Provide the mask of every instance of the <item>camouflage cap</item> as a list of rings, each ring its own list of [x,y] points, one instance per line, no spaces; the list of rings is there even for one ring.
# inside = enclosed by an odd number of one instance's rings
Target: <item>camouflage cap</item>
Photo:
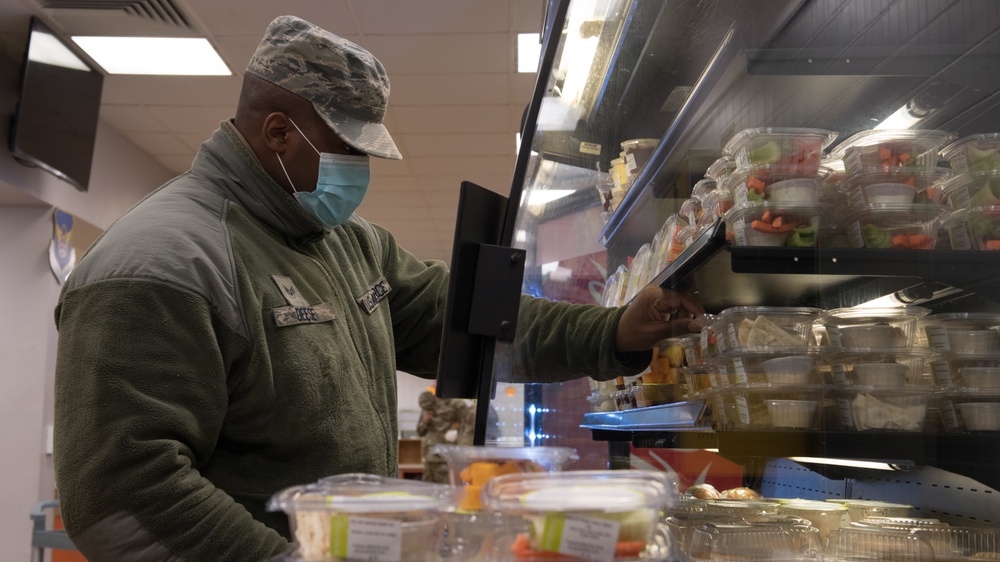
[[[401,159],[401,155],[383,123],[390,87],[384,67],[372,54],[358,45],[294,16],[280,16],[272,21],[245,71],[307,99],[330,128],[350,146],[364,153],[384,158]]]

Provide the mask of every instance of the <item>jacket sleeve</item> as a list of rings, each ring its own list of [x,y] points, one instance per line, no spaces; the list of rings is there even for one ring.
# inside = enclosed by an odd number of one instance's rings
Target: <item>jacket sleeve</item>
[[[224,346],[247,345],[212,318],[207,301],[191,293],[146,281],[120,280],[99,282],[66,293],[55,313],[59,334],[56,374],[54,457],[61,509],[69,536],[89,560],[189,560],[246,561],[267,559],[290,548],[288,542],[273,530],[254,520],[248,511],[200,475],[199,468],[211,454],[219,436],[227,407],[227,362],[221,350]]]

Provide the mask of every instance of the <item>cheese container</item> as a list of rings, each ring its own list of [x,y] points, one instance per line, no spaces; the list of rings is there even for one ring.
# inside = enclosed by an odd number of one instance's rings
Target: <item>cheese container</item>
[[[297,545],[296,557],[301,560],[311,562],[376,559],[387,562],[430,562],[438,556],[442,541],[446,514],[455,508],[457,490],[446,485],[357,473],[352,473],[325,478],[314,483],[286,488],[273,496],[266,507],[270,511],[283,511],[288,514],[292,534]]]

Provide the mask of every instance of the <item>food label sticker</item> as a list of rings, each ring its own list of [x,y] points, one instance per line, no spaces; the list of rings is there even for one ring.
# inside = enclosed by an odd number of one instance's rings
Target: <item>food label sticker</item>
[[[746,235],[744,231],[745,225],[745,220],[741,218],[734,221],[733,222],[732,228],[734,232],[736,241],[738,246],[746,246],[747,242]]]
[[[839,384],[845,384],[848,382],[845,367],[841,364],[834,364],[831,368],[833,376],[834,383]]]
[[[848,173],[859,170],[861,169],[863,164],[860,151],[852,147],[847,149],[844,158],[845,167]]]
[[[727,332],[729,344],[729,349],[736,349],[740,347],[736,327],[732,324],[727,325]]]
[[[563,513],[547,513],[543,532],[540,543],[541,550],[599,562],[611,562],[615,556],[615,548],[619,538],[620,523],[616,521],[584,517]]]
[[[931,361],[931,369],[934,382],[937,386],[950,387],[954,386],[949,362],[944,360]]]
[[[595,155],[600,156],[602,148],[600,144],[596,143],[589,142],[585,142],[581,141],[579,147],[579,152],[587,154]]]
[[[853,416],[853,412],[850,399],[840,398],[837,401],[837,406],[838,412],[842,426],[846,428],[854,428],[855,426]]]
[[[748,149],[745,147],[736,152],[735,157],[736,162],[738,168],[746,168],[750,166],[750,163],[748,153]]]
[[[971,207],[971,198],[968,187],[967,185],[962,185],[948,193],[948,198],[953,208],[958,209],[965,209]]]
[[[737,382],[741,384],[748,383],[748,376],[745,367],[743,363],[742,358],[735,358],[733,361],[734,368],[736,375]]]
[[[701,363],[698,357],[698,350],[693,344],[689,344],[684,346],[685,358],[687,365],[691,366],[696,365]]]
[[[861,229],[861,225],[857,222],[853,222],[848,228],[848,236],[849,244],[854,248],[864,248],[865,246],[864,240]]]
[[[955,171],[956,174],[963,174],[968,172],[968,164],[966,156],[964,152],[960,152],[953,156],[951,162],[952,167]],[[962,190],[957,191],[965,191],[967,197],[967,189]]]
[[[713,410],[712,414],[718,424],[717,428],[725,428],[727,425],[727,417],[725,411],[725,407],[724,400],[719,396],[715,396],[713,399]]]
[[[952,401],[947,400],[942,402],[941,407],[940,405],[944,426],[945,424],[945,429],[955,431],[959,430],[959,421],[954,408]]]
[[[742,425],[749,427],[751,423],[749,408],[745,396],[737,396],[735,400],[737,408],[737,414]]]
[[[344,559],[361,560],[376,562],[400,562],[402,555],[402,522],[394,520],[338,515],[331,518],[330,551],[333,556]]]
[[[827,326],[827,334],[829,341],[829,345],[836,347],[841,347],[842,343],[841,335],[838,326]]]
[[[733,193],[734,195],[734,200],[736,205],[743,205],[748,203],[747,187],[741,184],[736,187]]]
[[[862,191],[858,188],[851,191],[849,196],[850,204],[856,208],[863,208],[865,204]]]
[[[948,228],[949,238],[951,243],[952,249],[959,250],[968,250],[972,249],[972,242],[965,223],[962,222]],[[967,208],[966,205],[960,208]]]
[[[625,163],[628,170],[634,174],[638,167],[633,153],[628,153],[625,157]]]
[[[944,326],[927,326],[925,329],[926,334],[931,348],[938,350],[946,351],[950,350],[950,345],[947,330]]]

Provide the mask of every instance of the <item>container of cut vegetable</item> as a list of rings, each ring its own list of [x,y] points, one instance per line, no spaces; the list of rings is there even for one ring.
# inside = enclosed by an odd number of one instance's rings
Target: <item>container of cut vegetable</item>
[[[792,204],[816,204],[820,198],[821,172],[808,173],[776,165],[764,165],[738,169],[727,179],[725,186],[732,192],[737,205],[749,202],[769,201],[773,203]],[[824,168],[823,173],[829,171]]]
[[[816,205],[783,205],[765,202],[763,203],[750,203],[732,208],[724,217],[727,228],[727,237],[737,246],[768,246],[815,247],[823,207]]]
[[[678,503],[678,487],[675,478],[663,472],[606,470],[503,475],[492,479],[482,493],[485,507],[501,514],[502,523],[490,542],[484,543],[483,556],[488,560],[581,560],[615,562],[665,557],[666,553],[650,553],[661,511]]]
[[[938,130],[921,130],[903,129],[901,130],[868,130],[857,133],[836,146],[830,153],[830,158],[840,158],[844,160],[845,168],[850,175],[861,173],[871,168],[886,170],[901,167],[933,168],[937,166],[940,148],[957,138],[955,134]]]
[[[823,151],[837,136],[836,132],[823,129],[806,128],[764,127],[743,130],[732,137],[722,150],[724,154],[733,156],[737,164],[737,169],[765,165],[775,165],[784,167],[786,171],[793,173],[814,174],[818,171]]]
[[[454,508],[456,489],[445,485],[356,473],[328,477],[311,484],[291,487],[274,494],[267,506],[268,511],[283,511],[288,514],[291,530],[297,544],[296,558],[311,562],[328,562],[344,560],[377,560],[407,562],[422,562],[435,560],[442,541],[446,514]]]
[[[947,159],[952,169],[959,173],[996,170],[1000,171],[1000,133],[985,133],[962,137],[940,150],[941,157]]]
[[[961,250],[1000,251],[1000,204],[959,210],[945,220],[943,226],[948,232],[952,249]]]
[[[884,204],[864,206],[846,214],[842,219],[842,227],[846,230],[851,247],[875,249],[906,249],[933,250],[937,245],[942,221],[951,211],[950,206],[938,204]]]
[[[968,172],[955,176],[943,185],[942,188],[954,209],[1000,205],[1000,170],[987,170],[983,171]]]
[[[870,168],[853,174],[844,180],[843,188],[851,203],[856,208],[861,208],[867,205],[890,204],[946,204],[948,199],[945,187],[954,174],[951,169],[936,167],[929,168],[911,167],[896,167],[888,169]]]

